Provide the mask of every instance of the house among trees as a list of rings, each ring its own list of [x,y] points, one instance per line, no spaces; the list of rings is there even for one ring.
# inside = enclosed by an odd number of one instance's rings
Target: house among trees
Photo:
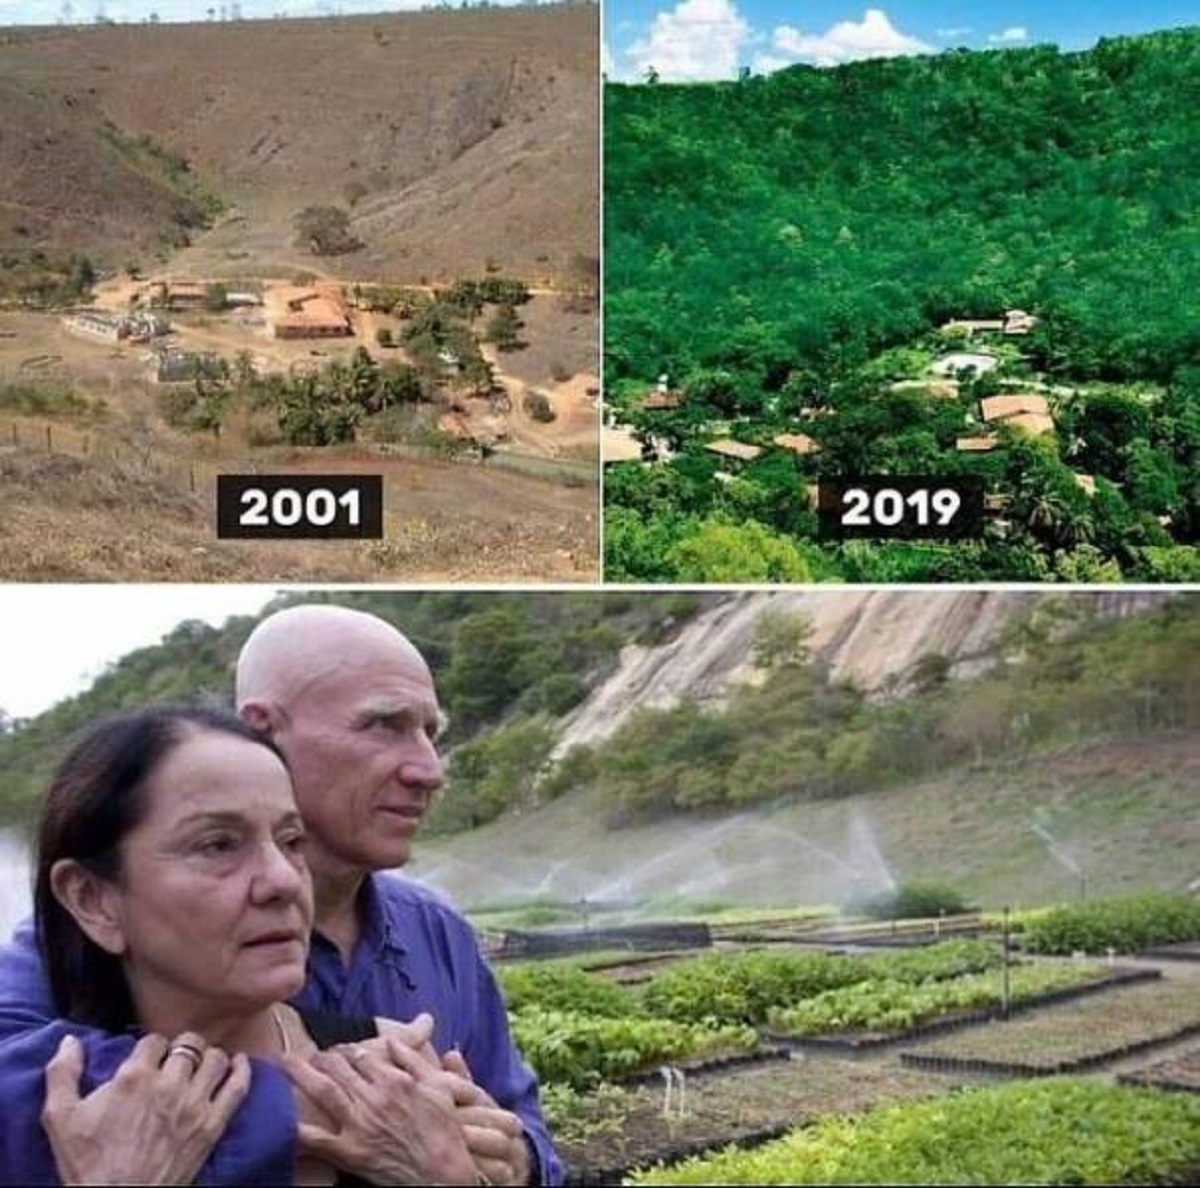
[[[969,436],[956,438],[956,449],[960,452],[980,453],[989,452],[997,448],[1000,441],[994,436]]]
[[[645,411],[656,411],[671,410],[679,408],[683,402],[683,392],[657,389],[655,391],[648,393],[638,401],[637,407]]]
[[[1005,312],[1003,319],[953,319],[941,325],[942,332],[959,333],[970,339],[977,333],[1002,333],[1008,336],[1026,335],[1039,320],[1024,310],[1010,309]]]
[[[310,287],[282,286],[268,291],[268,319],[274,338],[283,339],[343,337],[353,334],[347,311],[335,286]]]
[[[776,435],[772,440],[774,444],[791,451],[799,456],[804,456],[819,453],[821,449],[820,443],[806,434],[785,434]]]
[[[763,448],[729,439],[721,439],[705,444],[704,449],[725,459],[743,464],[757,459],[763,452]]]
[[[601,430],[601,445],[603,465],[634,461],[643,461],[643,448],[641,442],[627,426],[606,425]]]
[[[971,338],[976,332],[999,332],[1003,330],[1005,324],[1002,319],[954,319],[945,323],[940,329],[944,332],[960,332]]]
[[[1055,432],[1055,424],[1045,397],[1037,394],[1017,394],[986,397],[980,400],[981,418],[988,425],[1003,424],[1018,428],[1032,436]]]
[[[1038,319],[1025,311],[1016,309],[1006,311],[1003,327],[1003,334],[1010,336],[1019,336],[1028,334],[1036,324]]]

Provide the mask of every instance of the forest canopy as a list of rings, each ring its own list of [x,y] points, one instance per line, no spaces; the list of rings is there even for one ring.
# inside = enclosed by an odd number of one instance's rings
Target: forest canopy
[[[772,567],[850,580],[1196,580],[1200,508],[1200,328],[1194,298],[1200,286],[1200,138],[1200,28],[1102,41],[1091,51],[1064,55],[1052,47],[866,61],[828,70],[800,66],[731,83],[605,87],[605,387],[618,421],[631,427],[658,466],[624,463],[609,470],[606,575],[615,579],[727,580],[696,561],[719,526],[758,533],[741,551],[794,549],[796,559]],[[803,491],[823,477],[870,474],[984,475],[1006,522],[973,545],[819,545]],[[1042,393],[1055,426],[1049,434],[997,432],[995,444],[968,456],[956,442],[979,430],[979,400],[1003,391]],[[719,483],[706,445],[719,436],[768,447],[774,436],[802,429],[818,446],[803,459],[770,452]],[[922,387],[939,355],[963,349],[993,353],[998,366],[986,375],[948,371],[952,392]],[[1018,338],[950,326],[968,319],[1002,319],[1011,310],[1029,311],[1034,323]],[[662,375],[677,399],[654,407],[645,397]],[[756,556],[745,578],[771,580],[772,565]]]

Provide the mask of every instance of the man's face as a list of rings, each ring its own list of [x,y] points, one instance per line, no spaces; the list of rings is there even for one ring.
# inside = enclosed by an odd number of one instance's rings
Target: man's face
[[[444,782],[443,766],[435,741],[440,715],[431,676],[420,657],[402,648],[380,648],[368,657],[331,665],[288,702],[274,740],[285,755],[311,843],[310,858],[319,869],[323,855],[344,866],[364,870],[385,869],[401,865],[409,859],[412,838],[433,796]]]

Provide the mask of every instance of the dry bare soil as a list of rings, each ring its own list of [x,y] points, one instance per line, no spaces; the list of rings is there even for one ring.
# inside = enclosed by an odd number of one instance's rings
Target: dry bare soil
[[[335,19],[0,31],[0,254],[80,250],[105,269],[137,263],[145,274],[210,281],[308,276],[367,282],[435,284],[496,272],[525,279],[541,293],[525,308],[527,349],[497,360],[512,400],[509,449],[595,466],[596,316],[573,308],[567,297],[598,255],[597,8],[562,4],[556,7],[397,14]],[[0,408],[0,577],[23,580],[589,580],[598,572],[598,496],[588,476],[558,483],[501,468],[345,450],[335,454],[253,449],[233,425],[217,444],[167,427],[140,348],[78,338],[54,315],[0,309],[0,385],[57,382],[104,409],[96,415],[57,411],[43,419]],[[211,491],[215,472],[382,472],[388,494],[384,541],[376,544],[216,542]],[[224,320],[176,319],[180,345],[195,349],[247,349],[274,367],[274,355],[329,358],[360,344],[381,356],[363,324],[349,342],[281,344],[226,332]],[[294,215],[318,203],[350,209],[359,251],[317,257],[295,242]],[[547,393],[557,417],[547,428],[527,417],[521,400],[527,386]],[[204,194],[225,204],[211,229],[196,229]]]
[[[185,161],[194,179],[227,203],[227,215],[180,262],[208,277],[223,263],[233,276],[313,267],[314,259],[294,249],[292,218],[304,205],[354,202],[354,230],[365,250],[323,261],[322,270],[338,276],[412,281],[481,272],[487,263],[530,280],[566,275],[573,256],[598,254],[598,8],[566,6],[378,15],[332,19],[3,31],[0,46],[0,245],[72,246],[116,267],[177,229],[177,199],[151,178],[145,161],[113,146],[114,129],[126,141],[145,136]]]

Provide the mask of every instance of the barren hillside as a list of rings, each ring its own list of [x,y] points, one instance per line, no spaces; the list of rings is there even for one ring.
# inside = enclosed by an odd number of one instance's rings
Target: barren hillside
[[[66,176],[98,228],[90,250],[114,263],[105,224],[116,206],[159,227],[163,217],[134,185],[106,186],[100,145],[92,135],[70,145],[56,162],[59,184],[20,189],[11,166],[29,135],[54,136],[64,106],[87,121],[108,120],[130,137],[146,136],[186,161],[194,176],[232,207],[224,223],[182,262],[210,273],[219,259],[235,260],[240,271],[316,264],[337,274],[440,277],[492,265],[533,278],[567,275],[573,256],[597,254],[597,8],[557,7],[412,13],[334,19],[8,31],[0,42],[0,76],[13,84],[6,101],[26,133],[0,135],[0,205],[22,201],[41,213],[46,234],[56,233],[53,213]],[[334,202],[354,209],[354,231],[366,247],[348,256],[306,261],[294,248],[292,218],[304,205]],[[48,99],[37,111],[14,105],[34,90]]]
[[[0,252],[23,252],[35,249],[82,250],[115,262],[169,246],[203,221],[202,209],[177,178],[171,178],[168,165],[109,125],[90,97],[52,90],[9,78],[8,63],[0,68]]]

